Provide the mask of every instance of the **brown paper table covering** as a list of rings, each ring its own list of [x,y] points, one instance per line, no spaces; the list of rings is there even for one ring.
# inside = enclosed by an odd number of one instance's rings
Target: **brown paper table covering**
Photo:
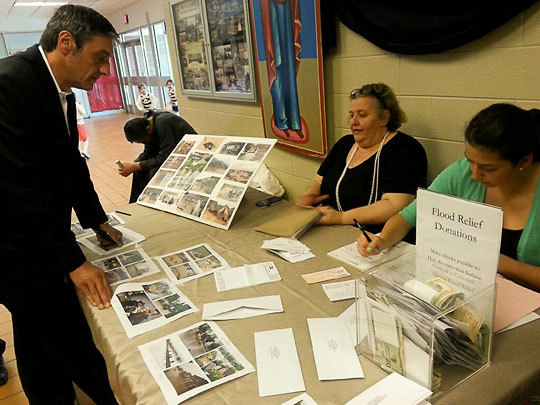
[[[166,404],[161,392],[136,347],[201,321],[203,303],[270,295],[281,295],[285,312],[238,320],[218,321],[219,325],[244,356],[256,367],[254,332],[274,329],[289,328],[293,330],[307,392],[319,404],[343,404],[388,374],[361,355],[360,359],[366,378],[348,380],[318,381],[306,317],[336,317],[352,304],[353,299],[331,303],[322,290],[321,283],[308,285],[300,278],[303,274],[343,265],[352,274],[346,280],[359,275],[359,271],[327,256],[327,252],[354,241],[359,231],[351,226],[314,227],[300,239],[317,257],[293,265],[260,247],[263,241],[275,237],[252,230],[257,226],[286,208],[290,203],[284,202],[265,209],[257,208],[254,202],[269,196],[249,188],[229,230],[223,230],[157,210],[134,204],[120,208],[133,216],[121,215],[129,229],[144,235],[147,239],[140,244],[151,257],[162,255],[201,243],[207,243],[228,261],[231,267],[273,260],[281,275],[282,281],[241,289],[217,293],[213,274],[190,281],[179,287],[200,310],[153,331],[128,339],[113,309],[97,310],[89,306],[81,295],[81,301],[98,346],[106,359],[113,390],[122,405],[141,404],[151,405]],[[514,330],[494,337],[492,365],[438,400],[437,404],[504,404],[524,399],[526,393],[538,385],[540,378],[540,319]],[[256,372],[221,385],[184,402],[195,405],[210,404],[279,404],[299,394],[287,394],[259,398]],[[168,277],[162,272],[134,281],[139,282]],[[85,249],[89,261],[100,257]]]

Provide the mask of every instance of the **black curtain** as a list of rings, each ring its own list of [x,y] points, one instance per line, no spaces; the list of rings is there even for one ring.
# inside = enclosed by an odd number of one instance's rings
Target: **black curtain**
[[[323,48],[327,50],[335,45],[335,15],[346,26],[382,49],[395,53],[420,55],[447,51],[479,38],[511,19],[538,0],[525,0],[452,2],[433,1],[429,2],[384,0],[321,0],[321,19]]]

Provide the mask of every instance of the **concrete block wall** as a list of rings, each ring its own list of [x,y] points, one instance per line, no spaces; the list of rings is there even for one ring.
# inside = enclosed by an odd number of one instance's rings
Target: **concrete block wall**
[[[445,167],[463,155],[463,131],[467,123],[476,112],[495,102],[511,102],[526,108],[540,108],[540,1],[502,26],[480,39],[453,50],[438,54],[417,56],[397,55],[382,50],[338,22],[337,48],[325,55],[324,65],[328,142],[330,147],[342,136],[348,133],[348,92],[364,83],[383,81],[394,89],[409,120],[401,129],[420,140],[427,152],[429,161],[429,176],[431,180]],[[208,134],[264,137],[260,104],[220,101],[181,96],[179,101],[182,114],[200,133]],[[290,199],[299,194],[315,174],[321,160],[275,147],[265,162],[282,183]],[[168,2],[163,0],[163,10],[168,30],[169,44],[175,44]],[[179,83],[178,62],[175,49],[171,45],[171,56],[175,78]]]

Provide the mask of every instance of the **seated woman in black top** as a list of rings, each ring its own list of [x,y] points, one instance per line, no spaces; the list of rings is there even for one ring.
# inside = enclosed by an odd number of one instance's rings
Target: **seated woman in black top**
[[[298,206],[315,206],[322,204],[317,208],[323,216],[318,223],[322,225],[339,224],[353,224],[355,219],[373,233],[379,232],[387,219],[395,214],[415,199],[417,187],[426,187],[427,159],[422,145],[412,137],[397,130],[406,118],[392,89],[383,83],[365,85],[350,92],[349,127],[353,133],[338,140],[318,170],[317,174],[297,201]]]

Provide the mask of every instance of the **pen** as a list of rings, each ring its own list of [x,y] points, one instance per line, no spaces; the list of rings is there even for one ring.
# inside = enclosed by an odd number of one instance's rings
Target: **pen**
[[[355,219],[357,218],[353,218],[353,220],[355,224],[361,231],[364,236],[369,243],[373,242],[365,230],[363,226],[359,224],[359,222]]]
[[[121,214],[129,216],[131,216],[131,214],[126,212],[115,210],[115,212]]]

